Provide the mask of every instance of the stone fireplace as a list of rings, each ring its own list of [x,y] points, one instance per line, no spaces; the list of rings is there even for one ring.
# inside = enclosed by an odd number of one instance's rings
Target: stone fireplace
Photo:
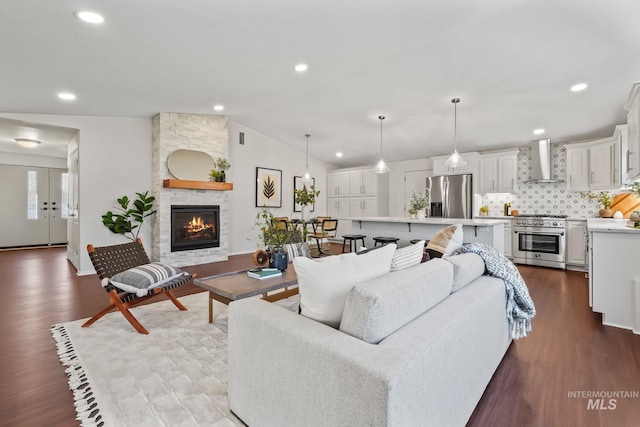
[[[223,157],[228,159],[228,139],[227,120],[226,116],[170,113],[160,113],[152,119],[152,192],[156,199],[155,206],[157,210],[153,227],[153,244],[152,249],[153,259],[180,267],[223,261],[228,259],[229,248],[230,212],[229,191],[188,188],[165,188],[163,184],[164,180],[176,178],[168,171],[167,158],[174,150],[183,149],[202,151],[214,158]],[[172,206],[198,207],[205,206],[218,206],[216,230],[217,245],[208,243],[203,247],[172,250],[172,210]],[[194,225],[194,230],[205,226]]]

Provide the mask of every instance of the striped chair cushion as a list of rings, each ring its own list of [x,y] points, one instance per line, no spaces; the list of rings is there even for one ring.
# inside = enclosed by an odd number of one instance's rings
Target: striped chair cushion
[[[422,261],[425,241],[421,240],[413,244],[396,250],[391,263],[391,271],[395,271],[410,267],[421,263]]]
[[[284,245],[288,255],[288,262],[292,262],[295,257],[302,256],[309,258],[311,258],[311,255],[308,242],[301,243],[292,243]]]
[[[149,290],[163,285],[180,276],[188,274],[178,268],[157,262],[153,262],[148,264],[138,266],[116,274],[112,277],[103,279],[102,284],[106,287],[109,283],[122,291],[134,293],[140,297],[147,295]]]

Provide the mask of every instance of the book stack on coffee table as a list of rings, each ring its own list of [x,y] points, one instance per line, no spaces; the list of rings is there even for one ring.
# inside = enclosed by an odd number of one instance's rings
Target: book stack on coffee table
[[[276,268],[258,268],[252,269],[247,272],[248,276],[253,278],[262,280],[265,279],[282,276],[282,272]]]

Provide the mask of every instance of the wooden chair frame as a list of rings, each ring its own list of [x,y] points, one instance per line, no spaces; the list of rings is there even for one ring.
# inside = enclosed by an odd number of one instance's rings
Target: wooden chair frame
[[[109,296],[110,304],[82,325],[82,327],[88,327],[108,313],[115,310],[120,311],[137,332],[144,334],[149,333],[132,314],[129,309],[134,306],[155,296],[164,293],[179,310],[188,310],[175,296],[171,290],[183,285],[192,281],[195,275],[188,274],[170,281],[160,287],[149,290],[149,294],[139,298],[135,293],[125,292],[109,283],[105,288]],[[118,273],[140,265],[151,263],[139,237],[136,241],[124,244],[100,247],[95,247],[90,244],[86,247],[90,258],[100,280],[112,277]]]
[[[319,232],[314,225],[314,233],[308,237],[315,238],[318,252],[318,256],[325,253],[321,248],[321,242],[322,238],[335,237],[336,235],[338,224],[338,219],[334,219],[323,217],[324,218],[321,223],[320,231]],[[329,234],[329,233],[333,232],[333,235]]]

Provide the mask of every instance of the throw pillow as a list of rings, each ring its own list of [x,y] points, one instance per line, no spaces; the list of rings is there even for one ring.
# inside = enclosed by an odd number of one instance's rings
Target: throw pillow
[[[396,250],[392,259],[390,271],[396,271],[416,265],[420,264],[423,258],[424,244],[424,239],[416,243]]]
[[[393,255],[396,249],[396,244],[390,244],[369,252],[358,255],[350,253],[322,258],[322,262],[302,257],[296,257],[293,261],[297,276],[299,289],[301,314],[305,316],[338,329],[341,320],[347,295],[355,284],[381,276],[389,272]]]
[[[451,225],[439,231],[432,237],[427,246],[428,249],[438,252],[443,257],[450,255],[457,249],[461,247],[463,243],[463,231],[461,223],[456,225]],[[432,257],[435,254],[431,253]]]
[[[485,273],[485,264],[483,259],[476,253],[465,253],[452,256],[446,258],[453,266],[453,282],[451,292],[455,292],[461,289]]]
[[[156,262],[148,264],[141,265],[119,273],[110,278],[103,279],[102,284],[104,288],[109,283],[125,292],[135,293],[140,297],[147,295],[149,290],[160,286],[174,279],[187,273],[178,268]]]
[[[307,258],[311,258],[311,255],[308,242],[301,243],[295,243],[285,244],[284,246],[287,252],[288,256],[288,262],[292,262],[295,257],[302,256]]]

